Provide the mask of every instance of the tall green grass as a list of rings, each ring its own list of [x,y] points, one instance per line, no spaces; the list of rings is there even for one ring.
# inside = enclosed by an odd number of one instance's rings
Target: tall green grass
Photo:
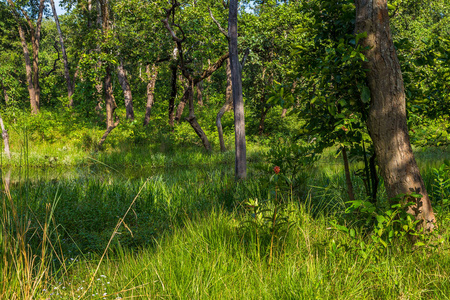
[[[249,181],[235,183],[228,154],[191,156],[182,153],[170,163],[161,159],[160,164],[169,164],[165,169],[146,169],[140,173],[145,179],[137,179],[98,159],[92,163],[97,169],[90,169],[96,176],[85,173],[54,179],[22,177],[10,183],[10,191],[2,192],[2,253],[0,295],[2,299],[145,299],[162,298],[173,299],[410,299],[433,298],[446,299],[450,289],[449,276],[448,225],[450,214],[444,208],[439,216],[439,233],[445,242],[417,248],[409,243],[395,242],[386,249],[371,248],[370,237],[362,233],[354,237],[334,229],[332,222],[355,227],[365,221],[344,215],[347,198],[344,177],[338,165],[321,165],[302,176],[307,177],[294,187],[280,183],[277,187],[277,196],[284,201],[291,226],[276,237],[278,245],[272,255],[269,232],[245,224],[254,217],[244,204],[249,199],[258,199],[263,202],[273,197],[274,187],[270,180],[272,167],[259,160],[251,165]],[[364,198],[364,189],[360,178],[353,177],[357,198]],[[430,169],[423,174],[433,195],[434,172]],[[361,242],[369,246],[363,249],[354,246]],[[379,198],[384,198],[381,186]],[[177,163],[192,158],[188,163]]]

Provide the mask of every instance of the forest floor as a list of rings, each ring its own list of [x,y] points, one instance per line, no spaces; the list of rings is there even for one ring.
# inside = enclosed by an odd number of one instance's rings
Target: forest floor
[[[399,207],[388,205],[382,182],[379,188],[377,206],[367,201],[364,177],[357,172],[362,163],[352,164],[352,177],[357,201],[348,202],[342,162],[335,149],[329,149],[315,164],[295,166],[277,158],[264,140],[249,140],[249,178],[241,183],[234,180],[234,151],[208,154],[197,146],[175,145],[163,135],[155,145],[139,145],[120,142],[103,151],[94,151],[87,136],[72,144],[64,141],[47,144],[24,138],[16,148],[12,164],[2,161],[2,175],[4,183],[1,246],[1,265],[0,299],[343,299],[448,299],[450,294],[450,253],[449,249],[450,195],[450,167],[444,163],[450,156],[450,152],[443,148],[417,149],[416,155],[437,215],[438,227],[431,235],[416,231],[414,220]],[[273,168],[283,162],[280,175],[275,174]]]

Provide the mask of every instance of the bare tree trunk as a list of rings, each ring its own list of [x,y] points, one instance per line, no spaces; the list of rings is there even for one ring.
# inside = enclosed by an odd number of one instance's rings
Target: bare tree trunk
[[[233,108],[232,86],[231,77],[231,72],[230,61],[231,60],[227,59],[226,68],[227,81],[226,94],[226,99],[225,103],[219,111],[216,118],[216,125],[218,130],[218,134],[221,152],[225,152],[226,150],[223,134],[223,130],[221,122],[221,119],[225,113]]]
[[[95,88],[97,92],[97,103],[95,109],[97,115],[100,115],[103,108],[102,105],[104,104],[103,91],[103,85],[101,81],[101,78],[96,78],[97,84],[96,82]],[[99,70],[102,66],[102,62],[99,60],[97,63],[97,73]]]
[[[185,86],[185,90],[181,100],[177,107],[177,109],[175,117],[175,121],[179,121],[180,120],[186,104],[189,100],[189,93],[190,89],[188,85],[186,88]]]
[[[241,69],[238,56],[237,26],[238,4],[238,0],[230,0],[229,5],[228,35],[230,40],[229,43],[229,47],[232,81],[232,90],[234,106],[235,130],[235,175],[236,179],[245,179],[247,174],[246,165],[246,151],[245,128],[244,106],[242,90]]]
[[[126,109],[126,118],[129,120],[133,121],[134,119],[134,112],[133,107],[132,94],[130,86],[128,81],[126,72],[123,66],[123,61],[121,60],[119,65],[118,68],[118,76],[119,82],[122,88],[124,96],[124,100]]]
[[[189,103],[189,115],[186,119],[199,137],[202,141],[203,145],[207,151],[211,151],[212,149],[208,139],[206,135],[198,123],[195,116],[194,107],[194,100],[193,102],[194,94],[193,92],[194,84],[192,81],[189,84],[185,93],[187,96]]]
[[[101,148],[103,144],[106,140],[107,136],[110,134],[113,129],[119,125],[120,120],[116,115],[116,119],[114,123],[110,126],[107,129],[101,138],[98,144],[98,148]]]
[[[30,96],[30,102],[32,114],[36,114],[39,113],[39,100],[40,96],[39,75],[39,62],[38,58],[39,52],[41,24],[43,15],[44,5],[44,0],[39,0],[38,17],[35,25],[29,17],[27,12],[21,8],[19,8],[22,16],[24,16],[28,25],[30,30],[32,54],[33,56],[31,61],[24,31],[21,24],[21,17],[20,17],[15,4],[12,0],[7,0],[9,4],[13,9],[13,14],[17,22],[19,34],[24,55],[26,71],[26,75],[28,87],[28,91]]]
[[[203,81],[199,81],[196,86],[197,94],[198,105],[201,106],[203,106],[204,105],[203,100],[203,93],[202,95],[203,87]]]
[[[367,38],[360,39],[363,47],[367,61],[365,68],[369,70],[367,74],[367,80],[371,95],[371,100],[367,126],[374,145],[380,171],[384,181],[388,196],[391,200],[399,195],[413,193],[422,194],[422,199],[416,199],[416,204],[410,207],[408,212],[414,214],[418,220],[422,220],[421,227],[428,231],[432,231],[435,226],[436,221],[431,204],[411,148],[406,119],[406,110],[404,84],[400,67],[391,36],[387,4],[387,0],[356,0],[356,33],[367,32]]]
[[[106,113],[107,121],[106,119],[107,128],[108,128],[114,125],[114,112],[117,107],[116,103],[114,98],[112,85],[111,80],[112,79],[110,67],[108,65],[106,68],[106,75],[104,79],[105,104],[106,108]]]
[[[351,182],[350,170],[346,148],[345,145],[342,149],[342,155],[344,163],[345,176],[347,188],[347,190],[349,198],[350,201],[354,201],[355,199],[354,195],[352,181]]]
[[[147,86],[147,100],[146,111],[144,121],[144,126],[148,125],[150,118],[151,111],[154,103],[154,93],[156,81],[158,73],[158,69],[154,63],[150,72],[150,65],[146,65],[146,71],[148,83]]]
[[[0,114],[0,127],[2,131],[2,138],[4,142],[5,152],[9,160],[11,157],[11,156],[9,144],[9,136],[7,131],[4,125],[3,120],[1,116]]]
[[[34,86],[33,82],[32,67],[29,53],[28,48],[28,46],[25,39],[25,35],[21,26],[18,26],[19,34],[21,41],[23,51],[24,55],[26,72],[27,86],[30,98],[30,102],[32,113],[33,114],[38,114],[39,112],[39,107],[37,106],[36,99],[36,95]]]
[[[40,93],[39,70],[39,53],[40,45],[41,27],[41,23],[43,15],[44,5],[44,0],[40,0],[39,10],[39,14],[36,23],[36,28],[34,33],[31,37],[32,44],[33,58],[33,82],[35,89],[35,99],[36,105],[39,110],[40,106]],[[31,21],[29,20],[30,28],[31,26]]]
[[[74,86],[71,81],[69,70],[69,65],[65,47],[62,33],[54,2],[53,0],[50,0],[51,5],[55,22],[59,36],[60,44],[62,52],[63,59],[64,65],[64,74],[66,81],[67,89],[68,91],[69,107],[73,107],[73,100]]]
[[[171,76],[171,92],[169,100],[169,123],[170,127],[174,128],[174,121],[175,117],[174,114],[175,100],[177,93],[177,72],[178,68],[176,64],[174,62],[171,66],[172,75]]]

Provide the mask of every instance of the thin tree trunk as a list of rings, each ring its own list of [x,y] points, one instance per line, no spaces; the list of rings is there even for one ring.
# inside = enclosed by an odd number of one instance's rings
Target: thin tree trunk
[[[154,93],[156,81],[158,73],[158,69],[154,63],[150,72],[150,65],[146,65],[146,71],[148,83],[147,86],[147,100],[146,111],[144,121],[144,126],[148,125],[150,118],[151,111],[154,103]]]
[[[366,56],[367,81],[371,94],[371,100],[367,125],[371,137],[373,142],[381,175],[383,177],[388,196],[391,200],[399,195],[409,194],[412,192],[423,195],[421,199],[403,199],[407,201],[413,200],[417,203],[410,207],[408,212],[414,214],[417,219],[423,222],[419,225],[428,231],[432,231],[435,226],[436,221],[431,204],[411,148],[406,119],[406,110],[404,84],[400,67],[391,36],[387,4],[387,0],[356,0],[356,33],[367,32],[367,37],[360,40]]]
[[[227,59],[226,68],[227,81],[226,94],[226,99],[225,103],[219,111],[216,118],[216,125],[218,130],[218,134],[219,138],[220,148],[222,152],[225,152],[226,150],[223,134],[223,130],[221,122],[221,119],[225,113],[233,108],[232,86],[231,77],[231,72],[230,61],[231,60]]]
[[[37,106],[35,88],[34,89],[32,70],[32,66],[29,53],[27,44],[25,39],[25,35],[21,26],[18,26],[19,34],[24,55],[26,72],[27,86],[30,98],[30,102],[32,114],[38,114],[39,112],[39,107]]]
[[[11,157],[11,156],[9,144],[9,136],[7,131],[4,125],[3,120],[0,114],[0,127],[2,131],[2,138],[4,142],[4,146],[5,152],[9,160]]]
[[[119,125],[120,120],[116,115],[116,119],[114,123],[110,126],[107,129],[101,138],[98,144],[98,147],[100,150],[103,144],[106,140],[107,136],[111,133],[111,131]]]
[[[246,165],[246,152],[245,129],[244,107],[242,90],[241,69],[238,56],[238,43],[237,38],[238,34],[237,29],[238,1],[236,0],[230,0],[229,5],[228,35],[230,40],[229,43],[229,47],[232,81],[232,90],[234,106],[235,132],[235,175],[236,179],[245,179],[247,174]]]
[[[175,121],[180,121],[186,104],[189,100],[189,96],[190,89],[188,85],[186,88],[185,86],[185,90],[181,100],[177,107],[177,109],[175,117]]]
[[[178,68],[176,64],[174,62],[171,66],[172,75],[171,76],[171,92],[169,100],[169,123],[170,127],[174,128],[174,123],[175,115],[174,117],[175,100],[177,93],[177,72]]]
[[[346,148],[345,145],[342,149],[342,155],[344,163],[345,176],[347,188],[347,190],[349,198],[350,201],[354,201],[355,199],[354,195],[352,181],[351,182],[350,170]]]
[[[193,82],[190,82],[186,92],[185,93],[187,96],[189,103],[189,115],[186,119],[194,130],[201,140],[203,144],[203,145],[207,151],[211,151],[212,149],[208,139],[206,135],[198,123],[195,116],[194,105],[194,100],[193,102],[194,95],[193,90],[194,86]]]
[[[51,5],[55,22],[59,36],[60,44],[62,52],[64,67],[64,74],[66,81],[67,89],[68,91],[69,107],[73,107],[73,100],[74,86],[71,81],[69,70],[69,65],[65,47],[62,33],[54,2],[53,0],[50,0]]]
[[[35,89],[35,99],[36,105],[39,110],[40,106],[40,93],[39,70],[39,51],[40,47],[41,27],[41,22],[43,17],[44,3],[45,0],[40,0],[39,11],[38,20],[37,18],[36,25],[34,35],[31,36],[33,56],[33,82]],[[31,24],[30,20],[28,24]]]
[[[13,13],[18,25],[18,29],[25,61],[27,83],[28,85],[28,90],[30,97],[30,102],[32,114],[38,114],[39,112],[40,91],[39,80],[39,50],[41,31],[41,25],[44,7],[44,0],[39,0],[38,17],[35,25],[29,17],[27,12],[20,7],[21,13],[25,18],[29,26],[31,39],[32,59],[31,61],[25,35],[21,20],[15,4],[12,0],[7,0],[9,4],[14,9]]]
[[[124,96],[124,100],[126,109],[126,118],[129,120],[133,121],[134,119],[134,112],[133,107],[132,94],[130,86],[128,81],[126,72],[123,66],[123,61],[121,60],[119,65],[118,68],[118,76],[119,82],[122,88]]]
[[[102,105],[104,104],[103,91],[103,85],[101,81],[101,78],[96,78],[97,83],[95,84],[95,88],[97,92],[97,103],[95,109],[96,112],[99,117],[103,108]],[[102,62],[99,60],[97,63],[97,72],[99,72],[99,71],[102,66]]]

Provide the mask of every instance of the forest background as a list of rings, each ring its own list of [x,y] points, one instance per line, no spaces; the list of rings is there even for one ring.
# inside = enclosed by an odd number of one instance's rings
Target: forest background
[[[436,219],[434,232],[428,233],[410,213],[425,192],[416,190],[393,197],[383,175],[383,164],[367,128],[374,91],[367,78],[369,61],[366,32],[357,31],[355,1],[241,1],[237,15],[239,60],[236,65],[242,75],[247,160],[244,175],[233,170],[236,158],[232,82],[228,1],[150,1],[134,0],[64,1],[65,14],[56,16],[54,1],[0,1],[0,109],[3,138],[10,140],[2,155],[3,201],[0,294],[3,299],[156,298],[406,298],[448,298],[450,288],[448,238],[450,183],[449,141],[450,3],[446,0],[394,0],[387,3],[392,39],[402,72],[409,136]]]

